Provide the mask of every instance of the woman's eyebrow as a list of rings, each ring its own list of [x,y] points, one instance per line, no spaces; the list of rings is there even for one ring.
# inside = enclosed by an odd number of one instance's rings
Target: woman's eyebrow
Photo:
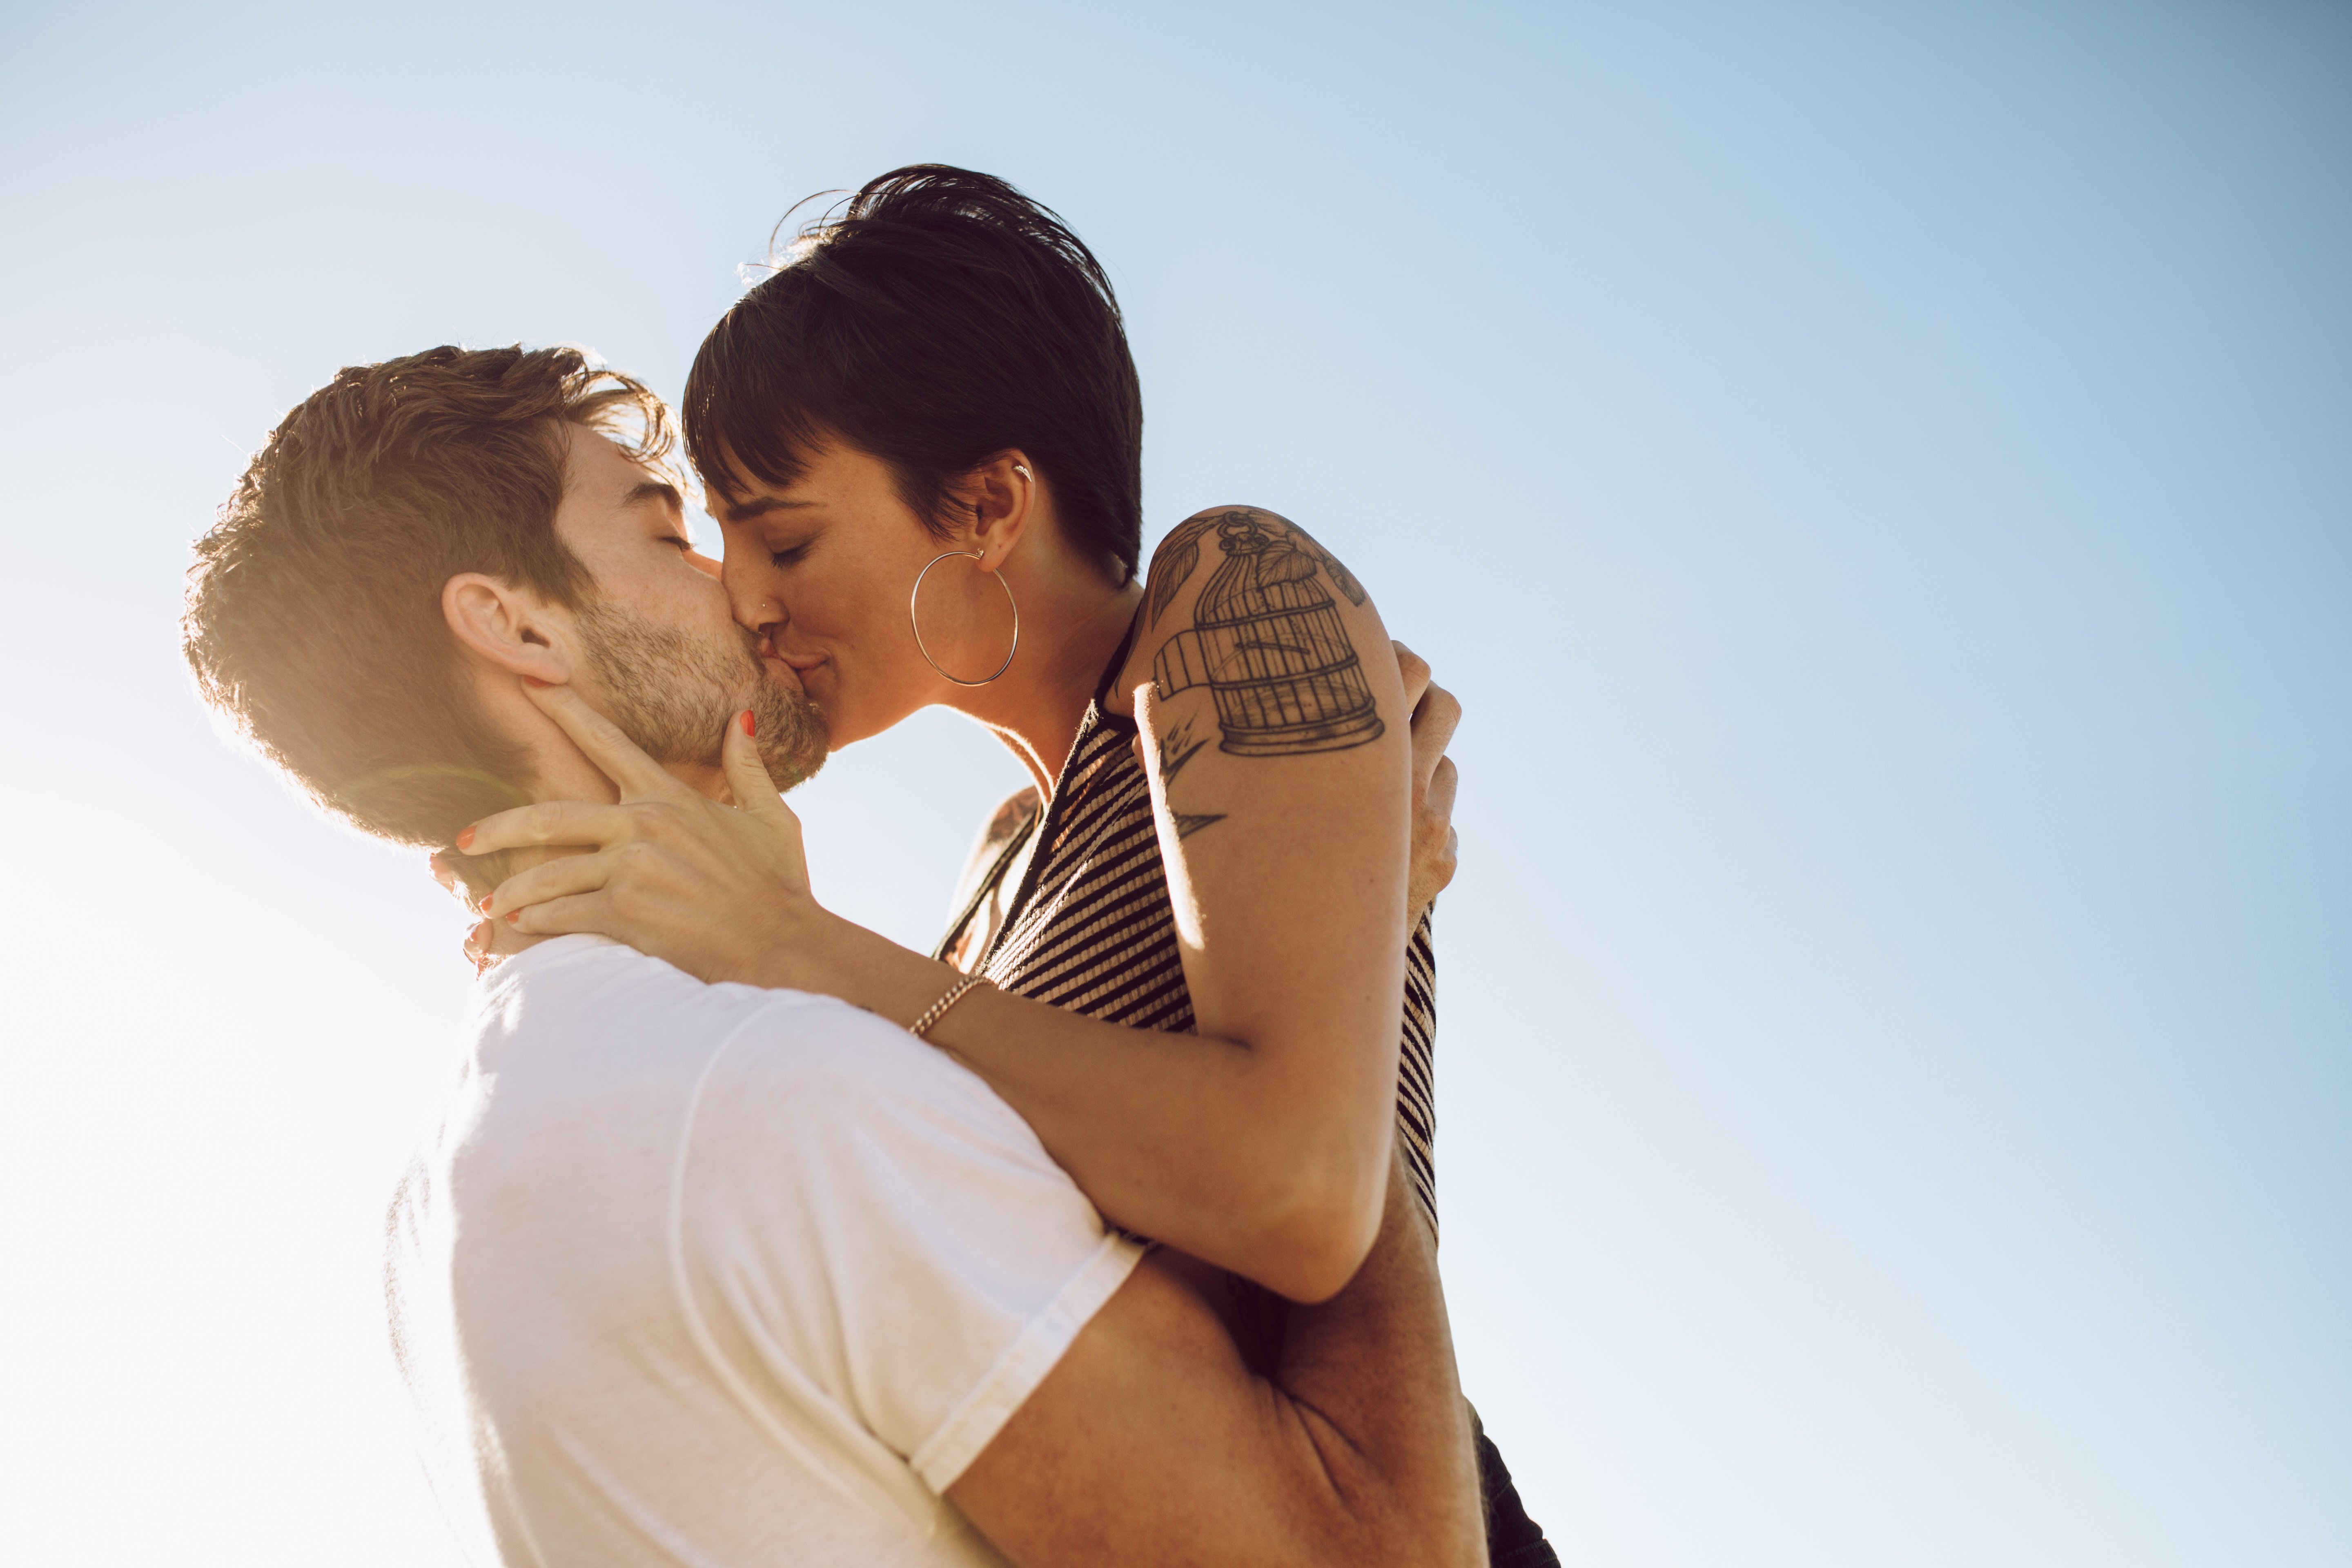
[[[774,511],[814,509],[821,503],[811,500],[792,500],[771,497],[761,497],[724,509],[721,521],[740,524]]]

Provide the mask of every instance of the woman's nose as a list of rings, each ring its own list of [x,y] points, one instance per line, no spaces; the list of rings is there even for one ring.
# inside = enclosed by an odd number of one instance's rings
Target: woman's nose
[[[722,562],[721,581],[727,592],[731,613],[738,623],[755,636],[765,639],[790,619],[788,615],[773,595],[765,592],[763,584],[751,580],[752,574],[736,572]]]

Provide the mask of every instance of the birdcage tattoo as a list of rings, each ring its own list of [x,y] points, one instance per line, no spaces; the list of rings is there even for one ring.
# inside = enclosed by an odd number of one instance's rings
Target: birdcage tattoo
[[[1375,741],[1385,731],[1368,683],[1333,601],[1316,576],[1320,556],[1301,545],[1292,532],[1248,513],[1234,512],[1218,523],[1219,543],[1225,558],[1206,584],[1196,605],[1193,626],[1168,640],[1155,659],[1155,684],[1162,698],[1205,684],[1213,694],[1225,752],[1242,755],[1282,755],[1344,749]]]

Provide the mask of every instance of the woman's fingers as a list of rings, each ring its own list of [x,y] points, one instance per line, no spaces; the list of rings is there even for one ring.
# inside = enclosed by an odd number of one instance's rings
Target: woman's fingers
[[[619,864],[614,851],[606,851],[595,854],[562,856],[517,873],[499,884],[481,906],[485,914],[503,919],[517,910],[571,895],[601,889],[610,882]]]
[[[747,708],[731,720],[722,742],[722,763],[727,784],[738,808],[759,815],[772,815],[775,808],[782,807],[782,797],[760,754],[756,740],[756,723],[754,712]]]
[[[804,894],[809,884],[800,821],[777,791],[757,749],[753,713],[745,710],[731,721],[722,742],[722,758],[729,789],[740,808],[758,822],[758,829],[740,853],[768,867],[786,888]]]
[[[1463,715],[1461,706],[1452,693],[1434,684],[1430,665],[1402,642],[1392,640],[1408,707],[1415,788],[1425,792]]]
[[[1454,793],[1462,784],[1462,770],[1454,766],[1453,757],[1439,757],[1436,768],[1429,774],[1429,793],[1422,798],[1422,811],[1442,822],[1450,823],[1454,820]]]
[[[605,848],[640,835],[647,814],[663,808],[648,806],[640,811],[625,805],[576,802],[543,802],[503,811],[483,820],[457,836],[460,849],[472,856],[524,846],[558,845],[591,845]]]
[[[666,771],[570,686],[539,685],[525,681],[525,692],[620,789],[624,799],[677,799],[692,797],[694,792]]]
[[[1458,783],[1458,772],[1451,760],[1441,758],[1433,773],[1420,808],[1413,819],[1409,875],[1409,907],[1415,919],[1452,880],[1456,870],[1458,840],[1450,821]]]
[[[1458,770],[1451,758],[1441,758],[1433,772],[1423,799],[1423,816],[1449,826],[1458,787]]]
[[[494,918],[507,922],[511,928],[527,935],[546,936],[587,932],[606,935],[614,935],[614,922],[605,893],[599,891],[565,896],[517,910],[511,917],[502,914]]]
[[[1462,715],[1461,705],[1448,690],[1430,682],[1411,717],[1411,734],[1415,782],[1426,789],[1453,737]]]
[[[1413,712],[1421,701],[1423,689],[1430,682],[1432,672],[1429,664],[1401,641],[1391,639],[1391,647],[1398,659],[1401,679],[1403,686],[1408,713]]]

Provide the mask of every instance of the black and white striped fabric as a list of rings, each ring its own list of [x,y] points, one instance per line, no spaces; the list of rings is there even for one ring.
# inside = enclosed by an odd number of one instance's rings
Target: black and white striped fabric
[[[944,959],[964,945],[963,967],[1008,991],[1120,1025],[1185,1033],[1195,1026],[1145,773],[1133,751],[1134,721],[1103,710],[1099,693],[1086,713],[1071,754],[1042,814],[1032,790],[1025,813],[1002,812],[980,854],[938,955]],[[1399,1131],[1416,1196],[1434,1229],[1433,1135],[1434,963],[1431,922],[1424,914],[1408,942],[1398,1096]],[[991,903],[1008,911],[990,942],[963,943],[966,930]],[[1010,901],[1002,898],[1001,881],[1023,858],[1032,834],[1039,838]]]

